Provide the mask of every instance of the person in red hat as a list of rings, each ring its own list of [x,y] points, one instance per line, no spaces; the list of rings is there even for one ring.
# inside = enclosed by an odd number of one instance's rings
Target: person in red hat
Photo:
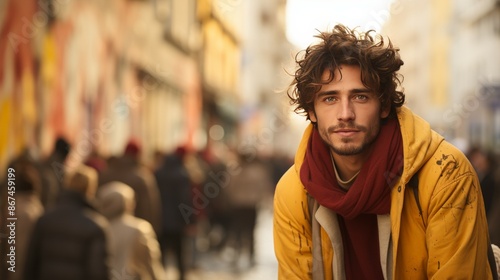
[[[141,146],[139,141],[135,139],[130,139],[126,145],[122,156],[115,159],[110,162],[108,168],[100,174],[99,185],[100,186],[113,181],[121,182],[129,186],[134,190],[136,201],[135,216],[147,220],[151,224],[158,235],[161,225],[161,202],[156,180],[151,170],[141,164],[140,160],[141,152]]]

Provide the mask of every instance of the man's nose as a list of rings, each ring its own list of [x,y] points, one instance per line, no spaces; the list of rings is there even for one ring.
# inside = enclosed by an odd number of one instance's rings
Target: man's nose
[[[346,121],[353,120],[355,117],[355,115],[352,104],[353,103],[348,100],[342,100],[340,104],[339,103],[340,107],[338,114],[338,120],[341,121]]]

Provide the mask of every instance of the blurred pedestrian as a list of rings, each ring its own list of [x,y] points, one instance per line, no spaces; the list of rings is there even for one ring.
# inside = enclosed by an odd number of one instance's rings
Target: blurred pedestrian
[[[269,163],[271,166],[273,183],[273,190],[276,185],[283,175],[293,164],[293,159],[285,154],[283,153],[277,153],[270,159]]]
[[[338,24],[330,31],[317,34],[318,42],[308,47],[303,57],[296,56],[297,68],[288,93],[296,112],[303,113],[311,123],[306,129],[296,154],[294,166],[287,171],[277,185],[274,200],[274,246],[279,265],[279,279],[491,279],[496,273],[495,264],[487,261],[490,247],[484,204],[476,174],[463,153],[430,128],[429,124],[404,105],[405,95],[400,89],[402,78],[398,72],[403,63],[398,48],[372,32],[359,32]]]
[[[95,169],[98,173],[98,174],[103,172],[106,168],[107,163],[103,156],[96,150],[94,148],[91,153],[88,156],[84,163],[86,165]]]
[[[189,209],[193,209],[192,205],[191,188],[192,184],[187,170],[184,164],[185,149],[181,148],[177,148],[175,152],[166,155],[161,166],[155,173],[161,199],[162,211],[162,225],[159,237],[163,259],[163,265],[168,266],[168,254],[174,254],[176,267],[179,273],[179,279],[185,279],[186,269],[185,259],[186,231],[193,218]]]
[[[42,182],[41,197],[42,203],[46,210],[47,210],[54,206],[58,196],[63,187],[63,183],[66,170],[65,162],[71,149],[71,144],[63,137],[61,136],[56,139],[52,152],[48,158],[42,161],[39,167]]]
[[[484,201],[491,243],[500,244],[500,197],[499,170],[495,162],[494,154],[478,147],[472,147],[467,154],[467,155],[479,178]]]
[[[233,263],[238,268],[238,263],[246,252],[251,266],[255,265],[255,229],[258,211],[261,203],[271,196],[272,192],[272,173],[268,166],[254,156],[249,154],[242,153],[238,155],[239,172],[235,173],[231,178],[228,186],[225,190],[229,204],[228,209],[230,216],[228,243],[233,245],[236,250],[236,257],[233,258]]]
[[[111,275],[113,279],[119,280],[124,279],[157,280],[161,280],[165,279],[165,272],[161,263],[161,256],[160,249],[156,235],[150,223],[144,219],[138,218],[133,215],[135,206],[135,195],[133,189],[126,185],[120,182],[110,182],[100,187],[97,193],[98,203],[99,208],[110,224],[109,229],[109,246],[112,257],[111,266],[112,271]]]
[[[7,274],[7,280],[19,280],[24,278],[25,263],[28,246],[33,228],[39,217],[44,213],[44,209],[40,199],[41,182],[39,174],[32,161],[23,155],[14,161],[10,166],[14,171],[15,180],[13,180],[15,193],[13,197],[15,198],[15,216],[17,220],[15,229],[16,233],[15,239],[16,267],[16,272]]]
[[[140,161],[140,157],[142,149],[139,142],[132,139],[127,144],[121,157],[113,157],[109,162],[108,168],[99,174],[99,187],[110,182],[117,181],[121,182],[131,187],[135,193],[136,204],[134,216],[147,220],[151,224],[158,235],[161,225],[161,203],[156,180],[154,176],[153,171],[142,165]]]
[[[95,193],[97,185],[97,173],[92,168],[81,165],[73,172],[66,176],[64,185],[65,187],[54,208],[48,211],[37,221],[30,239],[24,279],[29,280],[49,279],[54,280],[65,280],[69,279],[76,280],[105,280],[110,279],[109,259],[106,233],[108,226],[107,219],[98,213],[92,202],[95,198]]]
[[[189,218],[185,236],[187,241],[185,258],[186,264],[186,268],[191,269],[191,268],[195,269],[197,266],[202,253],[208,249],[209,245],[208,237],[207,233],[209,228],[208,215],[208,210],[213,203],[211,200],[206,207],[197,207],[194,212]],[[208,163],[204,160],[200,151],[189,151],[184,147],[182,146],[177,148],[176,153],[184,154],[183,158],[183,162],[189,176],[191,186],[190,197],[190,201],[188,205],[193,206],[193,199],[204,192],[204,184],[207,180],[208,170]]]
[[[216,155],[207,149],[202,154],[203,158],[207,164],[206,171],[207,176],[200,189],[203,190],[204,186],[216,187],[218,192],[215,196],[211,198],[210,202],[204,210],[205,214],[204,222],[205,226],[204,231],[204,236],[209,246],[209,249],[219,254],[226,247],[226,243],[228,239],[231,221],[231,212],[229,206],[229,201],[227,195],[226,190],[229,185],[231,178],[229,163],[237,163],[237,159],[229,160],[227,156]],[[237,166],[237,170],[240,171],[239,166]]]
[[[489,218],[492,207],[494,203],[494,199],[496,190],[499,186],[496,180],[494,157],[494,155],[478,147],[472,147],[467,154],[468,158],[475,170],[479,179],[483,196],[486,213],[489,220]]]
[[[500,193],[498,192],[497,191],[494,201],[492,209],[491,208],[489,219],[488,218],[490,236],[491,242],[494,244],[500,244]]]

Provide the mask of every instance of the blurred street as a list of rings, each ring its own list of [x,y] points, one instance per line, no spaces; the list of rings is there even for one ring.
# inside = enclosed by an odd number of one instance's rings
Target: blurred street
[[[272,231],[272,213],[270,209],[264,209],[259,212],[256,228],[256,265],[250,268],[248,260],[243,257],[236,268],[230,264],[231,258],[235,256],[226,250],[222,254],[210,253],[201,256],[199,260],[199,267],[188,272],[186,280],[252,280],[256,279],[269,280],[277,279],[277,262],[274,253]],[[167,279],[176,279],[177,273],[176,269],[171,266],[167,267]]]

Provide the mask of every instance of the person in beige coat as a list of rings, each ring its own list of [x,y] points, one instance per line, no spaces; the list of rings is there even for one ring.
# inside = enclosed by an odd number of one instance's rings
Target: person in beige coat
[[[97,195],[99,208],[109,221],[110,225],[109,245],[112,258],[111,263],[112,270],[111,271],[112,279],[130,279],[151,280],[164,279],[165,273],[161,264],[161,256],[159,246],[156,235],[150,223],[143,219],[134,216],[135,198],[133,189],[124,183],[113,181],[100,187]]]
[[[142,149],[139,142],[131,140],[126,146],[122,156],[113,160],[109,163],[108,168],[99,174],[99,188],[103,185],[115,181],[119,181],[131,187],[134,191],[136,206],[133,214],[137,217],[147,220],[153,227],[157,235],[161,228],[161,203],[159,191],[155,177],[151,170],[143,165],[140,160]]]

